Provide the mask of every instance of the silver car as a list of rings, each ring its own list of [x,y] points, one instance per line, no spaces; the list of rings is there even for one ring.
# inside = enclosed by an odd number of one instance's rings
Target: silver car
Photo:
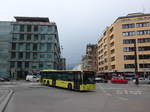
[[[137,80],[139,80],[139,84],[150,84],[150,78],[144,78],[142,77]],[[135,84],[135,79],[133,81]]]

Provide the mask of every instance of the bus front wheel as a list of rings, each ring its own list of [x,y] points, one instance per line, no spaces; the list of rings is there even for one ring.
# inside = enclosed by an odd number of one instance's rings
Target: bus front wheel
[[[68,89],[71,90],[72,90],[72,85],[70,84],[68,84]]]
[[[47,81],[46,86],[49,86],[49,81]]]

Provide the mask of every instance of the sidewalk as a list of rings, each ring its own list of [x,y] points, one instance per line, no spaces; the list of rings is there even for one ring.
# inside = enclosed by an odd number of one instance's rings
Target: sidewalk
[[[1,104],[4,100],[7,95],[9,94],[10,90],[8,89],[4,89],[0,88],[0,106]]]
[[[11,81],[8,81],[0,82],[0,86],[3,85],[11,85],[9,84],[13,85],[16,85],[17,83],[17,81],[13,81],[15,80]]]
[[[0,88],[0,112],[4,112],[11,97],[13,93],[14,92],[10,89]]]

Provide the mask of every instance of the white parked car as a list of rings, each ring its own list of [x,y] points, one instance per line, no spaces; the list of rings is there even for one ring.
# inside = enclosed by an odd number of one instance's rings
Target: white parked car
[[[140,79],[139,77],[139,84],[150,84],[150,78],[145,78],[141,77]],[[133,81],[135,84],[135,79]]]
[[[36,82],[40,80],[40,78],[34,75],[27,75],[26,77],[26,81]]]

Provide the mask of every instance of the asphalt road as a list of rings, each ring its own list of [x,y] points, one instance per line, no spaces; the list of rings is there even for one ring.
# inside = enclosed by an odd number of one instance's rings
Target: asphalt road
[[[92,92],[80,92],[68,91],[68,90],[49,87],[44,87],[37,84],[29,83],[23,83],[15,86],[10,86],[15,92],[8,105],[5,111],[6,112],[149,112],[150,110],[149,105],[150,107],[150,85],[139,85],[139,87],[138,87],[133,84],[100,84],[102,83],[97,84],[97,90]]]

